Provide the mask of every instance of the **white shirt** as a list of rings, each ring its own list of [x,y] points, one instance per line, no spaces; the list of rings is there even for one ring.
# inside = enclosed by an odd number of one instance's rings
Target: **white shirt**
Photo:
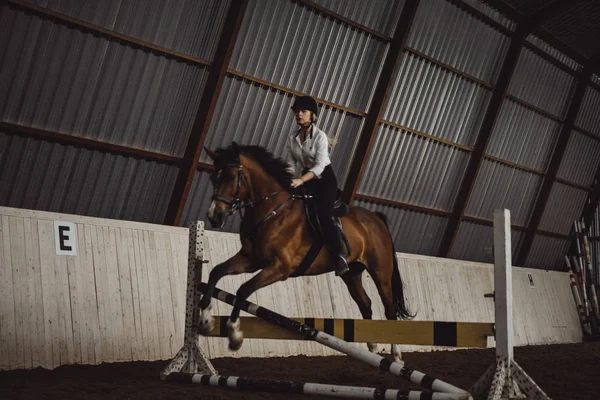
[[[303,144],[301,142],[299,131],[290,135],[286,144],[285,160],[293,171],[294,176],[300,176],[303,170],[307,169],[315,174],[316,178],[320,179],[322,173],[326,166],[331,164],[328,151],[328,139],[326,133],[313,125]]]

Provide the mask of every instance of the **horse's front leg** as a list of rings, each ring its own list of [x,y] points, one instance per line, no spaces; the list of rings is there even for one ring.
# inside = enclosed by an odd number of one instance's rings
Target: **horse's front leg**
[[[278,262],[277,265],[270,265],[261,271],[248,281],[241,285],[236,294],[236,300],[229,319],[227,323],[229,342],[229,348],[234,351],[239,350],[243,342],[243,333],[240,327],[240,321],[239,317],[240,311],[240,304],[248,298],[253,293],[259,289],[281,280],[288,276],[283,272],[285,268],[281,268]]]
[[[206,291],[202,297],[199,305],[200,311],[200,324],[199,329],[200,333],[206,335],[212,332],[214,328],[214,318],[211,314],[212,304],[212,294],[219,280],[224,276],[256,271],[258,268],[252,264],[251,260],[240,251],[231,258],[213,268],[210,273]]]

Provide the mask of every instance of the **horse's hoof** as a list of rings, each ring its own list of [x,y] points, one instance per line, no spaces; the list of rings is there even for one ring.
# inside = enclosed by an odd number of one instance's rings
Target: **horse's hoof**
[[[215,324],[215,320],[211,313],[212,306],[210,305],[205,309],[201,310],[200,319],[199,332],[204,335],[208,335],[213,331]]]
[[[227,323],[228,330],[229,346],[229,350],[236,351],[240,349],[242,345],[244,337],[243,338],[243,333],[240,328],[240,319],[238,318],[234,324],[229,319]]]
[[[394,344],[391,348],[391,353],[393,357],[395,362],[399,362],[402,363],[403,361],[401,356],[401,352],[399,348],[399,346]]]
[[[378,344],[376,343],[367,343],[367,344],[369,351],[373,353],[377,353],[378,351]]]

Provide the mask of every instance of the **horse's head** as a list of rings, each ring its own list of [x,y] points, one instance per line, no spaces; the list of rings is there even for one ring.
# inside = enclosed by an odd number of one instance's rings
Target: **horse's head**
[[[250,192],[248,176],[240,160],[238,145],[234,142],[230,148],[213,151],[206,148],[207,153],[214,163],[214,170],[211,176],[211,181],[213,185],[213,191],[212,202],[208,212],[208,218],[213,227],[221,228],[224,225],[226,217],[235,213],[249,196]]]

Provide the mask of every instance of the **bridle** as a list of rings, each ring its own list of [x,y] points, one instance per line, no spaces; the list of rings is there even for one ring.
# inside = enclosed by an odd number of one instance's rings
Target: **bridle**
[[[238,210],[247,207],[240,198],[240,190],[243,184],[246,189],[250,193],[250,189],[246,178],[244,174],[242,173],[243,167],[241,164],[229,164],[217,172],[217,178],[225,168],[238,168],[238,173],[237,188],[233,199],[228,199],[216,195],[218,187],[216,183],[216,178],[214,183],[215,187],[215,194],[213,194],[212,199],[214,201],[219,201],[224,203],[230,206],[228,213],[230,215],[234,215]]]
[[[249,194],[251,191],[247,178],[243,173],[243,165],[239,164],[228,164],[217,173],[220,174],[224,168],[236,168],[238,171],[238,177],[235,194],[233,199],[228,199],[215,195],[218,191],[218,187],[215,179],[215,193],[212,197],[212,201],[220,201],[231,207],[227,211],[227,215],[231,216],[236,214],[239,209],[240,213],[240,217],[244,218],[243,210],[246,210],[248,207],[253,208],[266,200],[288,190],[285,188],[261,197],[255,200],[249,200],[243,201],[240,197],[240,190],[243,185]],[[288,204],[292,201],[298,199],[305,199],[313,196],[307,195],[300,195],[290,194],[288,199],[274,209],[269,213],[260,221],[256,225],[255,230],[259,229],[269,220],[274,217]]]

